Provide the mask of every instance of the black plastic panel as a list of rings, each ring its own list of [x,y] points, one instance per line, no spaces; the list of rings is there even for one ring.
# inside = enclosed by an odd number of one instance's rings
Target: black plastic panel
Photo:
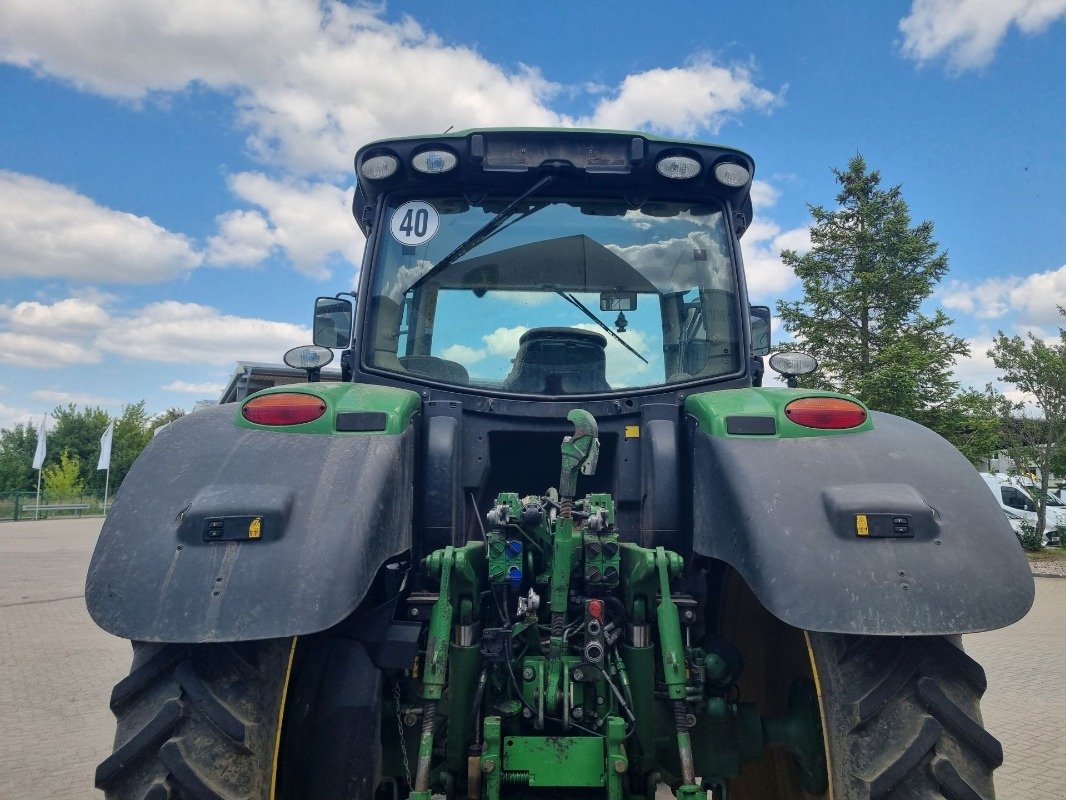
[[[782,439],[709,437],[690,423],[693,451],[693,547],[697,553],[726,561],[737,569],[769,611],[792,626],[815,631],[891,635],[967,633],[1003,627],[1021,618],[1033,603],[1034,583],[1023,553],[994,496],[972,466],[955,448],[931,431],[901,418],[875,412],[873,431],[844,435]],[[858,515],[866,515],[867,535],[860,535]],[[906,526],[892,523],[906,517]]]
[[[145,641],[197,642],[262,639],[307,634],[338,624],[359,605],[382,562],[410,548],[414,431],[402,435],[332,436],[246,430],[233,425],[233,405],[194,412],[168,425],[149,444],[128,474],[106,519],[86,577],[86,604],[97,625],[118,636]],[[234,531],[234,540],[205,540],[205,534],[218,519]],[[249,536],[251,521],[260,518],[259,536]]]
[[[759,416],[740,416],[734,415],[726,418],[726,431],[731,435],[776,435],[776,421],[775,417]]]
[[[336,415],[335,424],[335,429],[340,432],[370,432],[385,431],[387,424],[387,416],[385,412],[340,412]]]

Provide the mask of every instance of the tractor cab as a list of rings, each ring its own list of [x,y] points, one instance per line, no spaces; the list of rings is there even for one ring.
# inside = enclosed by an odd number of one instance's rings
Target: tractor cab
[[[641,531],[678,529],[679,438],[684,396],[694,391],[751,387],[761,381],[761,355],[769,350],[769,308],[748,308],[738,240],[751,221],[752,159],[739,150],[630,133],[575,130],[478,130],[370,143],[357,152],[354,215],[368,238],[356,305],[340,296],[316,301],[315,344],[336,349],[353,341],[340,360],[345,377],[359,383],[411,388],[422,396],[427,493],[434,507],[424,511],[440,539],[458,517],[456,505],[473,493],[479,501],[504,489],[520,463],[533,491],[552,482],[557,458],[554,432],[564,433],[569,409],[588,408],[600,423],[603,452],[596,489],[617,495],[621,526],[635,538]]]
[[[355,215],[368,239],[352,370],[359,378],[474,396],[533,399],[645,395],[699,385],[750,386],[755,378],[750,317],[745,300],[737,241],[751,220],[750,184],[753,166],[749,156],[728,148],[664,141],[637,134],[578,131],[499,131],[467,132],[370,144],[358,152]],[[337,347],[335,320],[316,321],[316,344]],[[758,355],[766,351],[768,331],[760,329]]]

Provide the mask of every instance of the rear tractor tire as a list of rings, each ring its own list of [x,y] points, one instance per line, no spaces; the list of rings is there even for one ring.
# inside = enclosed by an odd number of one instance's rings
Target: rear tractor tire
[[[110,800],[368,800],[380,773],[377,734],[380,724],[380,675],[359,643],[338,639],[283,640],[199,645],[135,643],[132,670],[112,691],[111,706],[118,720],[114,751],[97,769],[96,784]]]
[[[809,634],[822,693],[823,721],[834,800],[994,800],[992,771],[1002,763],[1002,745],[983,728],[978,702],[987,685],[983,668],[962,650],[956,639],[944,637],[886,637]]]

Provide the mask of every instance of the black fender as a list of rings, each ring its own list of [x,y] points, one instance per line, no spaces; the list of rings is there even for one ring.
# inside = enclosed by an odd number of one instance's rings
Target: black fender
[[[769,612],[796,628],[820,632],[884,635],[942,635],[984,631],[1009,625],[1024,616],[1034,601],[1034,580],[1018,542],[995,498],[968,460],[946,440],[916,423],[888,414],[872,412],[873,429],[853,433],[795,438],[708,435],[689,416],[693,485],[693,549],[697,554],[723,560],[737,569]],[[907,517],[904,535],[892,532],[892,517]],[[867,515],[869,535],[859,535],[858,515]]]
[[[244,429],[234,424],[236,405],[199,410],[169,424],[155,436],[129,471],[104,522],[88,571],[85,598],[90,615],[103,630],[133,640],[199,643],[288,637],[326,630],[356,610],[382,563],[411,547],[414,445],[415,431],[410,424],[400,434],[306,434]],[[226,540],[209,540],[210,521],[224,519]]]

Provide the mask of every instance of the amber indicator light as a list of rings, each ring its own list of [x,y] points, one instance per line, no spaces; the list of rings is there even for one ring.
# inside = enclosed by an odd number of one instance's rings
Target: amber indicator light
[[[242,407],[242,414],[246,420],[256,424],[277,426],[299,424],[313,421],[322,416],[327,408],[325,402],[320,398],[309,394],[290,392],[265,395],[251,399]]]
[[[803,426],[818,429],[844,429],[856,427],[864,423],[867,418],[867,411],[856,402],[840,398],[826,397],[809,397],[795,400],[787,404],[784,410],[786,415],[791,421]]]

